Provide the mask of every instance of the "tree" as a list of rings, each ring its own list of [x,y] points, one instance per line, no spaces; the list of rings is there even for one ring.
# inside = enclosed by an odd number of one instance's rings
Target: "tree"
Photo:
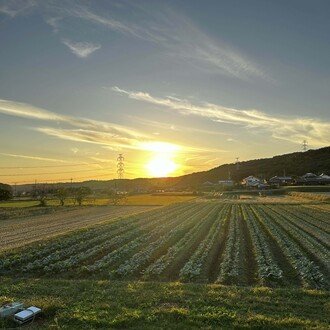
[[[9,185],[0,183],[0,201],[4,201],[9,200],[13,197],[11,185],[10,187]]]
[[[113,205],[118,205],[120,202],[124,197],[124,195],[122,194],[118,194],[115,190],[111,190],[108,195],[109,195],[110,200]]]
[[[47,205],[46,201],[47,197],[46,193],[42,191],[37,197],[37,198],[39,202],[39,206],[43,207]]]
[[[72,188],[73,192],[73,196],[75,200],[78,204],[80,206],[81,206],[83,201],[86,196],[90,195],[92,191],[91,190],[89,187],[81,187],[77,188]]]
[[[54,194],[56,198],[60,201],[60,205],[63,206],[64,206],[66,198],[68,197],[68,193],[69,193],[67,189],[63,188],[59,188],[61,189],[56,190],[55,194]]]

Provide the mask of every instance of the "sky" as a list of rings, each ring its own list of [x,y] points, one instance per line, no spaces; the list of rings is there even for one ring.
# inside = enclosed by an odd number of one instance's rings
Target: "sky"
[[[225,163],[267,157],[301,150],[303,140],[312,149],[330,145],[330,19],[330,2],[326,0],[276,0],[229,0],[105,1],[0,0],[0,182],[12,183],[41,182],[117,178],[117,154],[124,155],[125,178],[175,176],[208,169]]]

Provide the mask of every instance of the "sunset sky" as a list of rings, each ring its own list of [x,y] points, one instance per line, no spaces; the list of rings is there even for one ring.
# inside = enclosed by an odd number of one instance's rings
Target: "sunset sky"
[[[266,157],[301,150],[302,140],[307,139],[310,149],[330,145],[330,1],[247,0],[243,1],[202,0],[96,1],[0,0],[0,182],[12,183],[59,180],[111,179],[117,177],[116,158],[120,152],[125,156],[125,178],[179,175],[207,169],[226,163],[234,162],[236,157],[243,160]]]

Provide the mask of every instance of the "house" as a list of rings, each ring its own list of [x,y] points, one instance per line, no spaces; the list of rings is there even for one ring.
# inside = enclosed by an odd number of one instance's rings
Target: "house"
[[[326,184],[330,184],[330,176],[323,173],[319,176],[320,181]]]
[[[228,186],[226,187],[232,186],[234,185],[234,181],[232,180],[220,180],[219,179],[218,184],[222,186]]]
[[[247,177],[242,180],[242,184],[246,186],[247,187],[257,187],[262,184],[263,184],[263,182],[262,180],[251,175]]]
[[[286,176],[274,176],[268,180],[269,184],[278,185],[284,185],[292,183],[293,181],[292,177]]]
[[[317,185],[330,184],[330,176],[323,174],[319,175],[319,176],[313,173],[306,173],[306,174],[302,176],[298,179],[295,181],[299,184],[308,185]]]

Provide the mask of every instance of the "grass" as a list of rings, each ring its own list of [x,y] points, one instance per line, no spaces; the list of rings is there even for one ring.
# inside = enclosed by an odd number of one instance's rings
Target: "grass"
[[[330,195],[328,195],[324,193],[315,193],[297,192],[289,192],[288,194],[294,198],[303,199],[307,199],[324,202],[330,202]]]
[[[195,198],[195,196],[175,195],[162,195],[143,194],[139,195],[135,195],[129,196],[120,204],[136,206],[143,205],[169,205],[169,204],[187,201]],[[0,202],[0,208],[22,208],[38,206],[40,201],[32,200],[10,200],[12,201]],[[84,200],[82,205],[87,206],[102,206],[111,204],[109,198],[88,198]],[[47,206],[59,206],[60,204],[57,199],[48,199],[46,202]],[[67,199],[65,202],[65,206],[74,206],[74,199]]]
[[[0,208],[23,208],[36,206],[40,203],[38,201],[32,200],[11,200],[13,201],[0,202]]]
[[[18,279],[0,278],[1,283],[0,296],[0,304],[9,301],[22,301],[26,306],[35,305],[42,308],[44,314],[34,323],[40,328],[71,329],[94,328],[174,329],[225,328],[239,328],[248,327],[268,329],[307,328],[315,328],[324,329],[330,327],[330,297],[329,292],[298,289],[274,289],[262,287],[246,288],[212,285],[184,284],[175,282],[167,283],[124,282],[114,281],[39,279]],[[0,319],[0,327],[5,328],[15,326],[12,321]]]

